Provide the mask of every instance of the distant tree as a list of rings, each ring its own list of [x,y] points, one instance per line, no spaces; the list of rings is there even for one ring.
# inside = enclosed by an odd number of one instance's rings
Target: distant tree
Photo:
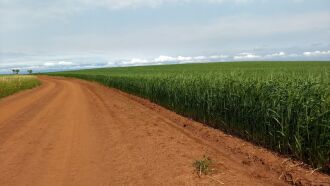
[[[27,73],[32,74],[33,71],[31,69],[26,71],[29,72]]]
[[[12,69],[13,74],[19,74],[20,70],[18,69]]]

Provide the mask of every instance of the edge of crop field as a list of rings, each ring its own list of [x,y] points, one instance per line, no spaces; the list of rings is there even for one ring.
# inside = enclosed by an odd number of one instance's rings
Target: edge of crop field
[[[20,84],[19,85],[18,81],[13,80],[12,82],[5,85],[0,85],[0,100],[4,98],[26,90],[32,89],[37,87],[41,85],[42,83],[38,78],[37,76],[33,75],[33,79],[28,80],[23,82]],[[18,76],[14,77],[14,75],[6,75],[7,77],[12,78],[17,78]],[[19,75],[20,78],[21,77],[25,77],[29,75]],[[1,79],[1,75],[0,77]]]

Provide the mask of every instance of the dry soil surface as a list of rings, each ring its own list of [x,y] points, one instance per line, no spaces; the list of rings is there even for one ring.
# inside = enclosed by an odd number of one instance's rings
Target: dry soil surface
[[[63,185],[78,186],[82,185],[94,186],[117,185],[286,185],[290,184],[317,185],[330,185],[330,176],[313,171],[300,163],[284,157],[279,156],[262,148],[183,117],[145,100],[95,83],[74,79],[47,77],[40,77],[43,83],[40,87],[19,93],[0,100],[0,185],[21,185],[42,186]],[[213,160],[214,173],[199,177],[192,165],[195,160],[200,159],[205,155]]]

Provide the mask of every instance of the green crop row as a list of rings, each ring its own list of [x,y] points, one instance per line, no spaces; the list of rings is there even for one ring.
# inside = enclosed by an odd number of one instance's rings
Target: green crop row
[[[13,94],[19,91],[32,88],[39,85],[40,83],[36,76],[28,75],[1,75],[0,78],[0,98]]]
[[[58,73],[52,75],[75,77],[99,82],[112,87],[143,97],[168,108],[178,113],[249,140],[281,153],[287,154],[304,161],[315,167],[329,171],[330,157],[330,63],[312,62],[308,63],[288,62],[281,62],[275,63],[266,62],[262,63],[222,63],[200,64],[156,66],[143,67],[115,68],[75,71]]]

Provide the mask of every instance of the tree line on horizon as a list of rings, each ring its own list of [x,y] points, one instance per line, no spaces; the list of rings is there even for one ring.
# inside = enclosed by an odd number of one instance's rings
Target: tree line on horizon
[[[21,69],[12,69],[13,74],[19,74],[20,70]],[[33,72],[34,71],[30,69],[28,70],[27,71],[28,74],[32,74]]]

